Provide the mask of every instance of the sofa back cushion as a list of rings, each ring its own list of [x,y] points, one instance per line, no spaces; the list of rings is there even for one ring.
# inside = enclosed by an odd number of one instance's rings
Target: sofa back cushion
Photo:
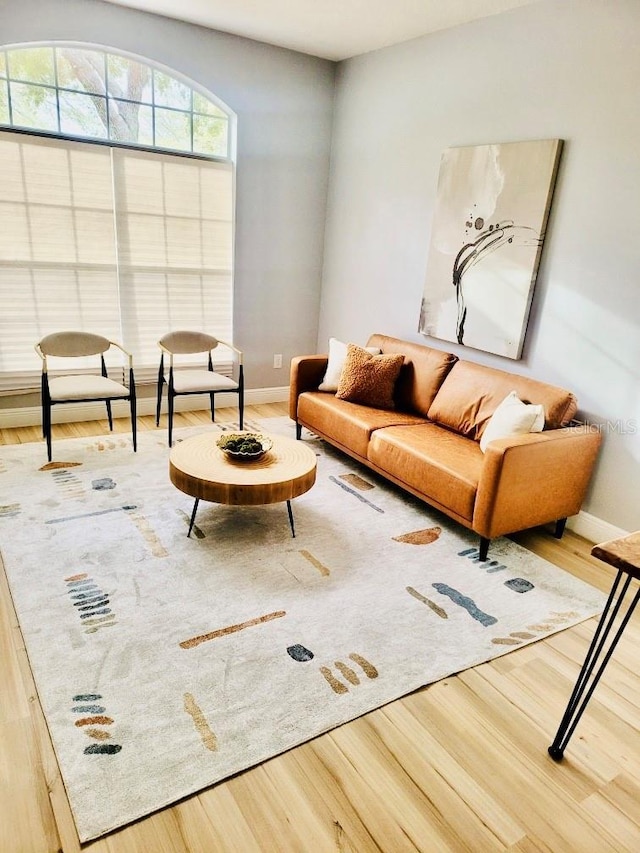
[[[411,412],[427,417],[429,410],[441,385],[457,359],[454,354],[381,334],[373,334],[366,345],[373,347],[378,347],[383,354],[402,354],[405,359],[396,383],[394,396],[397,410]]]
[[[543,404],[545,413],[545,429],[552,429],[567,425],[577,412],[577,401],[572,393],[564,389],[515,374],[466,361],[458,361],[452,368],[438,392],[428,412],[429,419],[475,440],[480,439],[489,420],[498,406],[513,390],[524,403]]]

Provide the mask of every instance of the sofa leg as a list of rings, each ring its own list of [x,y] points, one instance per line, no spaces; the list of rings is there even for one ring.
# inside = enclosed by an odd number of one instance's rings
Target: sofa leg
[[[560,539],[562,538],[567,520],[567,518],[557,519],[554,534],[555,538]]]
[[[302,426],[300,423],[296,422],[296,439],[299,440],[301,439]]]
[[[488,556],[488,551],[490,543],[490,539],[483,537],[480,538],[479,557],[479,561],[486,561]]]

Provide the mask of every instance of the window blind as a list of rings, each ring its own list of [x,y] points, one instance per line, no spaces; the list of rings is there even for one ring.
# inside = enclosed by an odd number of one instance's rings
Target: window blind
[[[7,391],[38,387],[41,366],[33,347],[43,336],[51,332],[74,328],[99,331],[107,337],[119,338],[121,333],[118,304],[118,287],[110,151],[105,148],[0,132],[0,353],[0,390]]]
[[[153,381],[159,360],[158,339],[169,330],[184,328],[201,330],[227,341],[232,339],[233,251],[233,172],[231,164],[71,141],[0,132],[0,393],[39,387],[40,363],[32,347],[46,334],[66,329],[92,331],[118,341],[133,353],[137,381]]]
[[[156,373],[159,356],[157,340],[169,330],[184,329],[200,330],[226,341],[232,341],[233,176],[230,164],[168,156],[160,153],[114,148],[113,155],[118,261],[124,339],[136,357],[136,376],[149,380],[148,367],[154,365]],[[228,358],[229,354],[220,352],[215,355]]]

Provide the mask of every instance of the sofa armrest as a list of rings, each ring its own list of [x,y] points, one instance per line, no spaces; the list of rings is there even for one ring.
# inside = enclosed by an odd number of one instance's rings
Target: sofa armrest
[[[473,529],[483,537],[490,538],[573,516],[579,511],[585,496],[601,442],[601,434],[587,426],[579,426],[556,429],[497,440],[487,446],[474,509]]]
[[[310,355],[294,357],[291,362],[290,377],[289,412],[291,418],[297,421],[297,404],[298,396],[305,391],[316,390],[324,377],[328,362],[328,354],[322,355]]]

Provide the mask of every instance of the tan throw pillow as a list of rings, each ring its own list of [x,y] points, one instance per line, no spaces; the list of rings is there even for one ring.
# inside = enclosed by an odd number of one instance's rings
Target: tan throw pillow
[[[387,354],[373,355],[357,345],[349,344],[347,354],[336,394],[337,398],[382,409],[394,409],[395,405],[393,397],[395,385],[404,361],[403,354]]]

